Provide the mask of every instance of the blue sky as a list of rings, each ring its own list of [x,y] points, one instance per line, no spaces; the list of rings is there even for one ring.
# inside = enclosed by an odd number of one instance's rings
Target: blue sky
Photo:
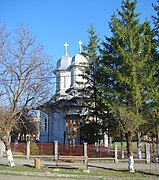
[[[110,20],[111,16],[117,9],[121,10],[121,0],[0,0],[0,22],[6,26],[9,29],[13,31],[16,30],[22,23],[26,29],[30,30],[32,35],[36,37],[37,41],[44,46],[45,51],[52,59],[52,63],[55,64],[58,59],[65,53],[64,44],[67,41],[69,45],[68,50],[69,55],[73,56],[78,53],[79,47],[77,43],[80,40],[87,44],[88,40],[88,35],[87,31],[90,25],[93,24],[99,37],[104,40],[104,36],[110,36],[110,30],[108,24]],[[155,13],[151,5],[153,3],[157,4],[157,0],[138,0],[137,11],[142,13],[140,17],[142,21],[146,19],[150,19],[151,15]]]

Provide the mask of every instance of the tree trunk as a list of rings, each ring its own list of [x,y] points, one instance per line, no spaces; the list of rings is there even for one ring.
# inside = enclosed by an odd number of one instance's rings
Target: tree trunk
[[[124,159],[124,148],[123,139],[121,142],[121,158]]]
[[[156,154],[157,158],[156,156],[158,162],[159,158],[159,145],[158,136],[158,132],[156,135]]]
[[[124,159],[124,147],[123,138],[123,134],[121,132],[121,158]]]
[[[128,162],[128,170],[131,172],[135,172],[134,165],[133,155],[132,150],[132,141],[131,143],[132,139],[132,135],[130,131],[128,131],[125,135],[127,143],[127,148]]]
[[[0,140],[0,157],[3,157],[3,155],[5,151],[5,146],[2,140]]]
[[[2,141],[3,141],[6,148],[6,153],[9,167],[10,166],[11,167],[15,166],[14,161],[12,154],[10,143],[10,136],[4,136],[3,138],[2,136]]]
[[[138,136],[137,140],[137,144],[138,154],[138,158],[141,159],[142,159],[142,147],[140,134],[138,131],[137,136]]]
[[[156,154],[157,158],[156,156],[157,160],[156,158],[157,162],[159,159],[159,137],[158,132],[157,123],[155,127],[156,135]]]

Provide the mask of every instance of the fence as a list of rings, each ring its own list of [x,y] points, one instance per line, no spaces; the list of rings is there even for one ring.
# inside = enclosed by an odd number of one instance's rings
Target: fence
[[[30,142],[28,143],[11,143],[11,145],[12,151],[14,156],[24,156],[28,158],[29,158],[30,154],[31,156],[33,155],[46,157],[49,156],[54,156],[55,154],[54,143],[34,143]],[[112,148],[105,147],[102,145],[87,144],[87,154],[88,158],[103,158],[114,159],[114,160],[118,158],[119,159],[124,159],[124,157],[127,157],[126,151],[123,151],[121,147],[120,146],[110,147]],[[83,145],[75,145],[77,146],[69,145],[58,145],[58,155],[63,156],[83,156],[84,153],[84,149]],[[156,155],[153,154],[155,153],[151,153],[151,145],[150,147],[148,143],[147,145],[147,148],[143,148],[142,151],[142,158],[143,160],[147,160],[147,162],[158,160]],[[134,153],[134,158],[137,159],[138,159],[138,154],[136,150]]]
[[[88,157],[93,158],[99,158],[110,157],[114,157],[114,153],[115,153],[113,148],[107,148],[101,145],[88,144],[87,147]],[[77,146],[69,145],[60,145],[59,143],[58,147],[58,151],[59,155],[63,155],[68,156],[66,155],[78,156],[82,156],[84,153],[83,145],[75,145]],[[38,148],[38,152],[37,154],[31,153],[31,155],[54,156],[54,143],[36,143],[36,148]],[[14,155],[23,155],[25,156],[27,152],[27,143],[13,143],[12,141],[11,146],[13,154]],[[35,144],[34,147],[31,145],[30,144],[30,149],[35,148]]]

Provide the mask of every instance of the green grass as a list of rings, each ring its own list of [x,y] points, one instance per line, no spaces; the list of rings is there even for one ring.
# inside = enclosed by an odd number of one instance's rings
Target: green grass
[[[16,166],[11,168],[7,166],[0,166],[0,171],[4,173],[5,170],[5,173],[12,171],[13,173],[16,172],[36,172],[38,173],[43,172],[61,174],[79,175],[96,176],[101,176],[118,177],[123,177],[138,178],[136,179],[143,178],[151,178],[155,177],[152,175],[148,175],[140,172],[130,173],[127,171],[117,171],[113,170],[99,169],[89,169],[90,171],[90,173],[84,171],[84,169],[75,169],[58,168],[58,170],[57,172],[57,168],[49,167],[42,167],[38,170],[31,166]]]

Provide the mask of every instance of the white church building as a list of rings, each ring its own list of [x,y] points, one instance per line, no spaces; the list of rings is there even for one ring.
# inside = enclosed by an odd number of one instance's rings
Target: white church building
[[[44,104],[41,109],[40,114],[40,142],[51,142],[58,141],[59,144],[80,144],[80,124],[83,123],[85,111],[86,111],[86,106],[85,106],[82,98],[79,93],[79,89],[83,88],[86,81],[83,77],[83,70],[87,64],[87,60],[81,53],[82,46],[82,42],[79,40],[79,52],[73,57],[68,56],[68,44],[66,43],[64,44],[65,48],[65,54],[57,61],[56,66],[54,73],[56,76],[56,91],[55,95],[51,99],[51,100]]]

